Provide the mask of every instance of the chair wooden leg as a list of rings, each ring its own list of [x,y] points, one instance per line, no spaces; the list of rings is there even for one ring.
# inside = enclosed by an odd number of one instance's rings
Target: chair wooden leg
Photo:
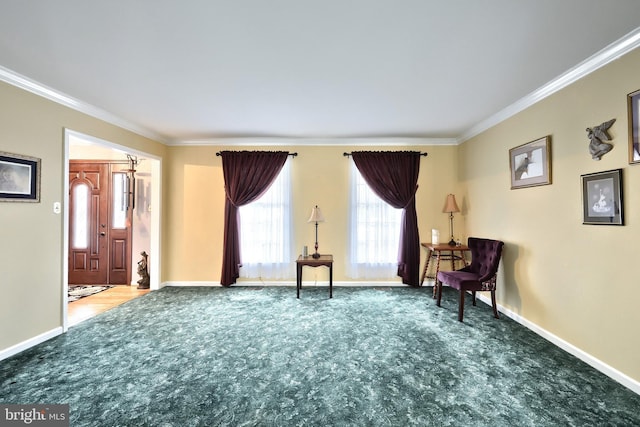
[[[463,290],[459,290],[459,308],[458,319],[461,323],[463,321],[464,303],[465,297],[465,293],[467,293]]]
[[[491,292],[491,296],[493,311],[494,317],[497,319],[499,319],[499,315],[498,314],[496,301],[495,290],[494,290],[492,291]]]
[[[437,278],[435,282],[434,281],[434,286],[436,286],[437,290],[437,306],[440,307],[441,305],[442,287],[442,283],[437,281]]]
[[[476,291],[472,291],[473,301],[473,306],[476,306]]]

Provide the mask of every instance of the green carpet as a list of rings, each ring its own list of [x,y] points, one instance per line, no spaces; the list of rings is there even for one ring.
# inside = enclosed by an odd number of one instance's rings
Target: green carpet
[[[504,316],[498,320],[492,318],[491,308],[482,303],[465,311],[465,324],[457,321],[457,295],[445,288],[442,308],[436,307],[429,288],[334,288],[334,298],[329,301],[327,288],[305,288],[297,301],[294,288],[165,288],[125,304],[70,329],[66,333],[0,363],[0,403],[69,403],[72,426],[519,426],[640,426],[640,396],[634,393]]]

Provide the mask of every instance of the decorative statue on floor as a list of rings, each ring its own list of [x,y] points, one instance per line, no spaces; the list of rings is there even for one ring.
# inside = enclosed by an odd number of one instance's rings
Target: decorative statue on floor
[[[613,124],[617,120],[614,118],[593,128],[586,128],[587,133],[590,140],[589,149],[593,160],[600,160],[602,156],[610,151],[613,147],[612,144],[603,141],[612,141],[607,131]]]
[[[138,289],[150,289],[150,279],[148,271],[148,255],[144,250],[139,254],[143,257],[138,263],[138,268],[137,270],[138,274],[141,278],[137,281],[138,285]]]

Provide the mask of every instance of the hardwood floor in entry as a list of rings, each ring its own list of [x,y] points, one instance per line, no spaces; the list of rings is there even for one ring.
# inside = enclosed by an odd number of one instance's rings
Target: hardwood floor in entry
[[[70,327],[128,301],[148,293],[150,289],[139,289],[135,286],[117,285],[112,288],[94,295],[89,296],[73,302],[68,303],[67,313],[68,317],[68,324]]]

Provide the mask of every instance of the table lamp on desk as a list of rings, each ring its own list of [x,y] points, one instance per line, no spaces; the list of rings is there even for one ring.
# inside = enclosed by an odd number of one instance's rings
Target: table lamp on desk
[[[450,218],[450,228],[451,240],[447,243],[451,246],[455,246],[456,242],[454,238],[453,229],[453,213],[461,212],[456,202],[455,195],[453,194],[448,194],[443,211],[445,213],[449,213],[450,215],[449,220]]]
[[[320,258],[320,254],[318,252],[318,222],[324,222],[324,217],[317,204],[313,209],[310,217],[308,222],[315,222],[315,251],[312,255],[313,258],[316,259]]]

